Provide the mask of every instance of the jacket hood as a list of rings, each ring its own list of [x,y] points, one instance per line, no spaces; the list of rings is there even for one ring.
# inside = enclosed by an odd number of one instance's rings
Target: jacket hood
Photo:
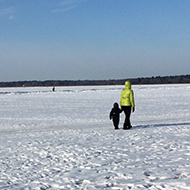
[[[115,109],[119,108],[119,106],[117,102],[114,103],[114,108],[117,108]]]
[[[131,89],[131,82],[130,81],[126,81],[125,84],[125,88],[127,89]]]

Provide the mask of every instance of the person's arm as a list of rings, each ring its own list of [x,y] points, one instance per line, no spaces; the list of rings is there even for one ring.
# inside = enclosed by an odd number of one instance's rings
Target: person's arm
[[[109,116],[110,120],[111,120],[113,116],[113,111],[112,109]]]
[[[135,107],[134,98],[133,90],[131,90],[130,101],[131,101],[132,111],[133,113],[135,111]]]

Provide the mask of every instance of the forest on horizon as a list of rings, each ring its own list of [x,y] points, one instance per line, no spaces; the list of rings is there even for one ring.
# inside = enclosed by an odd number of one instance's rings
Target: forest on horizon
[[[117,79],[101,80],[53,80],[39,81],[35,80],[31,81],[20,81],[4,82],[0,82],[0,87],[28,87],[47,86],[86,86],[105,85],[122,85],[126,82],[125,81],[129,80],[133,83],[131,84],[175,84],[186,83],[190,83],[190,75],[181,75],[177,76],[162,76],[164,77],[158,76],[154,77],[136,78]]]

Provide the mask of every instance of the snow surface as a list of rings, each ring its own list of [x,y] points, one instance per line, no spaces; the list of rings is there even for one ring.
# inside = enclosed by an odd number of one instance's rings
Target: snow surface
[[[127,131],[122,130],[122,126],[124,119],[124,113],[121,114],[120,130],[114,130],[113,124],[109,119],[109,114],[114,102],[119,102],[121,90],[124,86],[78,87],[56,87],[56,91],[52,93],[52,88],[48,87],[38,88],[0,88],[0,189],[7,190],[21,190],[69,189],[73,190],[78,189],[103,190],[101,189],[124,190],[148,189],[171,190],[183,190],[190,189],[190,84],[183,85],[151,85],[133,86],[135,96],[136,110],[131,116],[132,129]]]

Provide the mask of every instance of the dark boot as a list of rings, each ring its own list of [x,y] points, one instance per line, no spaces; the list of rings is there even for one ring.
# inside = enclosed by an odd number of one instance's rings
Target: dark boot
[[[124,130],[128,130],[132,128],[132,126],[131,125],[127,126],[128,125],[124,124],[123,127]]]

